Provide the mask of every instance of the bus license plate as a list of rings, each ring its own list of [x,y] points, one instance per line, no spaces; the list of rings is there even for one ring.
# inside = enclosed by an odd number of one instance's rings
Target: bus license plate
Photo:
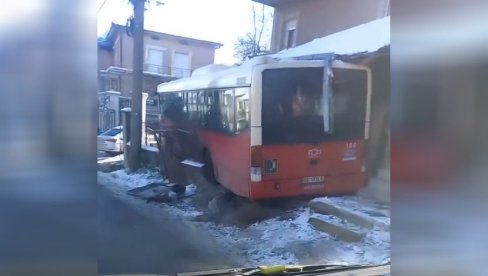
[[[305,177],[302,179],[302,183],[305,184],[321,183],[325,181],[325,177],[323,176],[312,176],[310,177]]]

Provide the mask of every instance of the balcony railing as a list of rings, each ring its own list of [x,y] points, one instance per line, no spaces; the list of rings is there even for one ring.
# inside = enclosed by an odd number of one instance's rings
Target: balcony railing
[[[179,78],[190,77],[191,75],[191,69],[179,68],[175,67],[163,66],[151,64],[144,64],[144,72],[154,73],[159,75],[172,77]]]

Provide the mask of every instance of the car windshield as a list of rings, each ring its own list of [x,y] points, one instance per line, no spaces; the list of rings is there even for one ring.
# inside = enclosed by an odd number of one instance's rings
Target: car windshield
[[[100,134],[100,135],[105,136],[115,136],[121,133],[122,131],[122,129],[120,128],[115,128],[108,130]]]
[[[388,151],[387,120],[380,117],[390,101],[381,99],[390,89],[389,83],[370,72],[369,63],[378,61],[377,72],[389,72],[389,49],[377,54],[369,49],[356,55],[345,55],[316,52],[305,44],[324,36],[369,21],[363,13],[364,5],[353,4],[349,1],[192,0],[132,1],[108,1],[98,17],[108,16],[117,9],[128,13],[129,19],[107,25],[99,40],[98,55],[99,67],[98,128],[103,136],[97,139],[99,198],[99,247],[98,272],[104,274],[129,273],[170,274],[181,272],[205,271],[222,268],[321,264],[376,265],[389,262],[389,204],[359,194],[373,175],[389,176],[382,160]],[[329,45],[345,51],[360,46],[364,39],[388,34],[368,34],[358,31],[355,39]],[[383,105],[371,106],[371,90]],[[140,12],[129,13],[139,1],[145,2]],[[273,274],[273,270],[258,270],[255,274]],[[369,11],[385,9],[372,3]],[[312,6],[323,1],[323,11]],[[147,14],[143,25],[136,17]],[[378,185],[389,185],[389,180],[380,180]],[[388,187],[380,186],[378,191],[389,191]],[[254,44],[260,36],[263,46]],[[347,9],[349,14],[362,16],[342,16]],[[359,44],[346,47],[352,40]]]

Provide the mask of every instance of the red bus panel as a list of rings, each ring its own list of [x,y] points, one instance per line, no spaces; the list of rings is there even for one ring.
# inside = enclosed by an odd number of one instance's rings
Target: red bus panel
[[[262,146],[262,157],[264,165],[262,171],[262,182],[250,183],[250,197],[255,199],[316,194],[330,195],[347,194],[352,194],[356,192],[364,185],[365,179],[363,164],[364,156],[364,141],[360,140],[345,141],[323,142],[315,145],[305,144]],[[273,160],[269,166],[269,160]]]
[[[324,142],[315,145],[304,144],[261,146],[263,165],[261,182],[250,182],[250,131],[246,131],[236,135],[228,135],[200,128],[198,132],[202,144],[210,151],[215,171],[216,180],[223,186],[237,195],[253,199],[288,197],[303,195],[335,195],[352,194],[356,192],[363,186],[365,179],[363,166],[364,154],[364,140]],[[277,165],[276,172],[267,173],[266,169],[266,163],[270,160],[274,160]]]
[[[229,135],[201,128],[198,132],[200,140],[205,147],[210,151],[212,160],[215,170],[215,178],[220,184],[240,196],[249,197],[250,167],[250,130],[245,131],[235,135]]]

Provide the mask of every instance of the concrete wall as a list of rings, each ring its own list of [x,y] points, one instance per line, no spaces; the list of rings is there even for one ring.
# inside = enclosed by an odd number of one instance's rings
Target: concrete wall
[[[273,24],[273,32],[271,46],[271,51],[276,52],[285,48],[285,42],[286,22],[293,20],[297,20],[296,37],[296,46],[303,44],[317,38],[321,37],[359,25],[389,15],[389,0],[302,0],[298,1],[284,1],[279,3],[275,8]]]
[[[377,58],[369,65],[372,72],[372,89],[371,106],[370,129],[370,134],[366,146],[366,165],[369,178],[376,176],[378,169],[383,168],[387,165],[389,156],[388,151],[389,132],[390,104],[390,60],[389,56],[383,56],[378,58]]]
[[[371,106],[370,129],[369,138],[366,143],[366,154],[365,161],[367,177],[367,186],[359,192],[359,194],[380,203],[386,204],[390,202],[390,145],[389,141],[390,125],[390,98],[391,94],[390,73],[390,54],[376,57],[366,64],[371,68],[372,76],[372,89]]]

